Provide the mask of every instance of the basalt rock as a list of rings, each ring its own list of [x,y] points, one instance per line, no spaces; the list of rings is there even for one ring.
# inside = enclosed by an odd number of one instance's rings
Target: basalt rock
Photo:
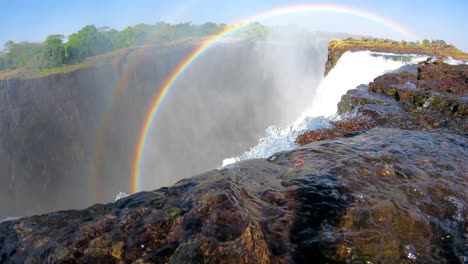
[[[348,137],[356,135],[362,131],[367,130],[376,126],[375,120],[365,117],[360,118],[353,118],[341,121],[331,122],[333,128],[327,128],[309,131],[298,136],[296,140],[297,143],[302,146],[308,144],[312,142],[343,137]]]
[[[404,129],[416,129],[420,130],[445,129],[464,135],[468,134],[468,65],[451,65],[438,61],[433,62],[423,62],[418,65],[416,74],[406,70],[388,73],[378,77],[368,85],[362,85],[346,93],[338,104],[338,113],[353,116],[337,122],[332,122],[333,127],[329,128],[305,132],[296,139],[297,143],[304,145],[315,141],[343,137],[349,134],[361,132],[377,126]]]
[[[229,169],[214,170],[180,182],[171,187],[132,195],[110,204],[96,205],[82,211],[64,211],[0,223],[0,262],[21,263],[61,262],[66,263],[309,263],[397,263],[452,263],[462,261],[467,252],[466,241],[466,224],[468,191],[466,158],[468,142],[464,136],[439,131],[429,132],[383,128],[375,128],[364,133],[345,138],[316,142],[289,152],[278,153],[266,160],[254,160],[238,163]]]
[[[354,89],[350,90],[343,96],[338,104],[338,112],[344,115],[351,114],[352,117],[332,123],[333,127],[306,132],[299,136],[296,141],[300,145],[305,145],[311,142],[342,137],[347,135],[364,131],[377,126],[405,129],[415,129],[424,130],[440,128],[449,129],[457,133],[466,135],[468,131],[468,124],[467,120],[468,112],[468,65],[450,65],[437,60],[433,62],[427,61],[419,64],[414,72],[414,67],[405,67],[401,70],[380,76],[368,85],[361,85]]]

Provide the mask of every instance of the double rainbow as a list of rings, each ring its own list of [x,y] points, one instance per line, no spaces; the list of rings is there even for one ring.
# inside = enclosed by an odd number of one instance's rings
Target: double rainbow
[[[219,40],[231,33],[247,25],[252,22],[276,16],[293,13],[304,12],[332,12],[356,16],[381,24],[394,31],[398,32],[411,39],[420,39],[416,35],[398,24],[380,16],[361,10],[344,6],[319,4],[302,4],[277,8],[255,15],[225,28],[222,32],[208,38],[197,48],[184,59],[170,75],[159,91],[154,97],[150,108],[146,116],[138,139],[133,162],[133,166],[131,180],[131,190],[133,193],[141,191],[141,169],[145,146],[149,132],[153,124],[153,121],[158,112],[165,97],[178,79],[192,63]],[[118,87],[111,97],[110,102],[113,102],[116,95],[121,92],[123,86],[119,82]],[[105,112],[104,120],[107,120],[111,109]],[[126,80],[127,72],[124,72],[122,80]],[[102,136],[97,136],[102,140]],[[93,178],[97,176],[92,174]]]

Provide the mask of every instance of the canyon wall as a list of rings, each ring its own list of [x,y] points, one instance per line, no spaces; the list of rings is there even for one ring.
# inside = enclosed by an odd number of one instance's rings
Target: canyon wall
[[[70,72],[31,79],[9,79],[0,81],[0,188],[0,217],[32,214],[67,208],[81,208],[97,202],[109,202],[120,191],[129,192],[136,144],[143,122],[154,96],[179,63],[199,45],[199,41],[192,40],[176,43],[123,50],[95,58],[86,66]],[[143,161],[142,178],[145,188],[152,189],[171,184],[182,178],[219,166],[223,158],[240,154],[256,143],[269,125],[287,123],[303,110],[322,74],[328,40],[322,39],[312,42],[303,42],[299,44],[267,42],[227,41],[220,42],[201,55],[179,78],[166,97],[152,127]],[[292,97],[300,93],[302,99]]]

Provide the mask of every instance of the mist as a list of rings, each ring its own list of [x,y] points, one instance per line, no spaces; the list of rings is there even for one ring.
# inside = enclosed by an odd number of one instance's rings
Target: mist
[[[177,65],[199,45],[201,40],[195,38],[190,40],[125,49],[114,53],[93,58],[92,66],[67,73],[26,80],[0,81],[0,98],[2,102],[1,151],[1,179],[4,184],[0,188],[0,217],[30,215],[64,209],[79,209],[98,203],[112,202],[119,192],[131,193],[131,179],[135,150],[142,125],[154,96]],[[277,30],[263,40],[248,40],[229,37],[220,41],[206,51],[180,76],[163,102],[149,134],[141,170],[141,179],[144,190],[151,190],[170,185],[181,179],[220,167],[223,159],[239,155],[258,143],[270,125],[282,126],[291,123],[303,111],[309,107],[323,74],[329,39],[344,35],[288,30]],[[107,116],[103,114],[106,108],[110,109]],[[113,97],[113,104],[109,105],[109,99]]]
[[[220,167],[223,159],[241,154],[258,143],[259,139],[264,136],[266,128],[272,125],[282,126],[291,123],[303,111],[309,107],[317,87],[323,76],[329,38],[304,32],[288,32],[279,30],[270,34],[265,40],[253,42],[235,39],[225,39],[208,50],[196,61],[188,69],[175,84],[165,100],[151,130],[144,156],[142,171],[142,185],[145,190],[149,190],[172,184],[181,179],[189,176]]]

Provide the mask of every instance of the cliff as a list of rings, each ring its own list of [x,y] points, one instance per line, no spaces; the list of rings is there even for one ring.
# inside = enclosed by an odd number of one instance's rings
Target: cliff
[[[135,150],[142,125],[154,96],[158,93],[169,74],[174,71],[178,64],[200,44],[198,39],[127,49],[88,59],[85,63],[64,69],[62,73],[47,73],[43,76],[26,75],[0,80],[0,191],[0,219],[9,216],[23,216],[73,208],[84,208],[96,203],[112,201],[118,192],[131,192],[131,181]],[[283,83],[289,84],[305,75],[316,81],[322,73],[327,39],[319,40],[321,50],[311,47],[299,47],[240,41],[226,41],[216,44],[207,51],[179,78],[165,99],[147,143],[143,173],[148,185],[160,187],[170,185],[183,178],[219,166],[223,157],[235,156],[256,143],[270,124],[281,122],[283,117],[279,106],[295,103],[299,112],[308,102],[304,95],[302,104],[276,87]],[[282,59],[281,63],[275,63],[280,53],[288,57],[304,59],[304,63]],[[280,72],[289,71],[292,81],[279,79]],[[299,114],[290,109],[292,116]],[[155,169],[158,176],[153,177]]]
[[[114,203],[93,206],[81,211],[63,211],[0,223],[0,262],[24,263],[31,262],[116,263],[182,263],[186,262],[209,263],[348,263],[352,262],[391,263],[403,262],[420,263],[453,263],[466,261],[466,224],[468,192],[467,143],[467,65],[452,66],[439,62],[428,62],[379,77],[372,83],[347,92],[339,104],[340,113],[356,114],[336,125],[335,129],[308,132],[298,139],[304,146],[291,151],[278,153],[265,160],[244,161],[223,169],[210,171],[181,181],[171,187],[135,194]]]
[[[342,54],[348,51],[369,50],[369,51],[393,53],[400,54],[417,54],[444,57],[451,57],[457,59],[468,60],[468,54],[459,50],[455,47],[450,45],[440,46],[442,45],[431,45],[427,46],[417,45],[411,45],[405,42],[386,41],[365,39],[348,39],[344,40],[333,40],[329,42],[328,51],[328,58],[325,67],[325,76],[335,66]]]
[[[162,50],[149,49],[145,58],[126,72],[128,61],[136,58],[137,50],[128,50],[118,56],[102,58],[95,58],[95,63],[83,65],[69,72],[34,78],[14,78],[0,81],[0,178],[0,216],[29,215],[67,208],[82,208],[90,204],[111,199],[117,189],[125,190],[122,179],[130,174],[132,164],[130,156],[134,149],[146,107],[150,104],[150,97],[145,95],[152,94],[159,83],[165,78],[163,70],[171,70],[176,62],[185,56],[193,47],[180,45]],[[110,97],[119,87],[120,89],[106,127],[103,127],[104,109],[108,106]],[[161,67],[161,72],[148,72],[147,68]],[[152,61],[156,58],[168,61],[166,65]],[[114,189],[113,193],[101,190],[108,181],[107,189]],[[122,74],[127,74],[131,77],[122,81]],[[105,141],[97,139],[99,132]],[[101,158],[103,154],[111,159],[105,160]],[[102,144],[97,154],[97,144]],[[126,120],[123,125],[120,120]]]

